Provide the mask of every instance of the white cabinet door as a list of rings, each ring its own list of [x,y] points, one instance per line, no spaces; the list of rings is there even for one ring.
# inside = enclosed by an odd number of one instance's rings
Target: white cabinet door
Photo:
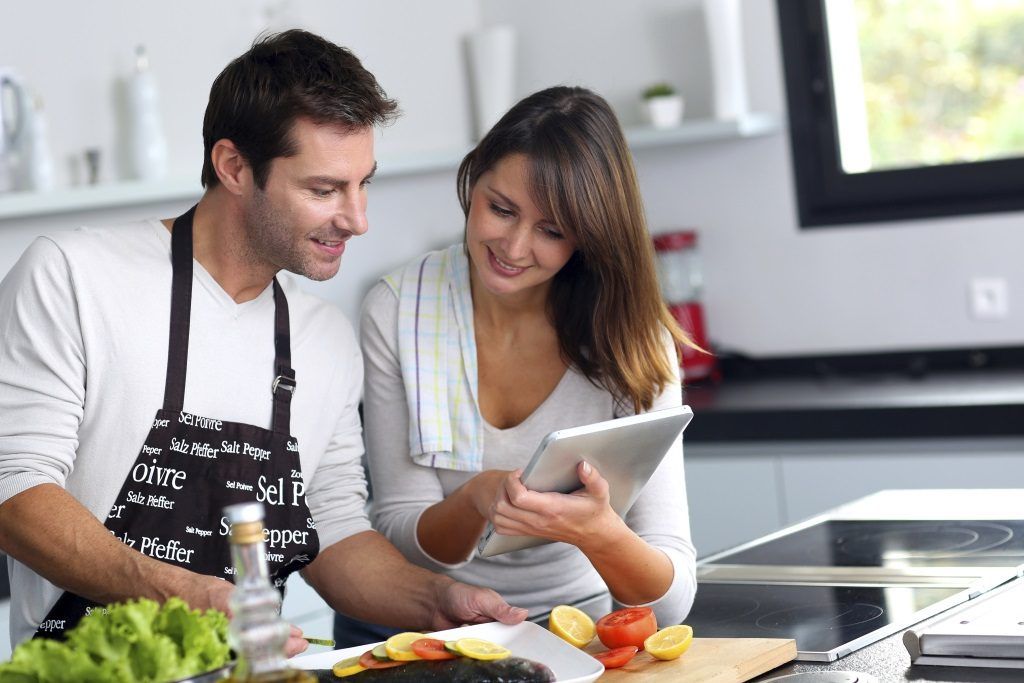
[[[854,441],[791,445],[781,457],[781,475],[785,506],[784,515],[787,523],[793,523],[861,497],[886,489],[960,488],[1012,488],[1024,486],[1024,439],[974,439]],[[959,512],[950,509],[950,518],[956,518]]]
[[[758,454],[757,449],[746,451],[728,446],[711,446],[687,444],[685,448],[687,491],[692,535],[699,557],[705,557],[713,553],[756,538],[782,527],[784,522],[780,517],[781,503],[779,494],[778,457]]]

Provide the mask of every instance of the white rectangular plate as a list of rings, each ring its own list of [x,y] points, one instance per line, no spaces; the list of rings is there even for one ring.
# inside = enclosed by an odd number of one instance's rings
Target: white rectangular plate
[[[584,652],[572,646],[543,627],[531,622],[523,622],[513,626],[496,623],[488,623],[462,627],[436,632],[428,636],[449,641],[467,637],[484,639],[501,645],[510,650],[514,656],[536,661],[549,667],[559,683],[588,683],[597,679],[605,670],[600,662]],[[328,669],[342,659],[360,655],[376,645],[376,643],[328,652],[298,656],[289,660],[293,665],[303,669]]]

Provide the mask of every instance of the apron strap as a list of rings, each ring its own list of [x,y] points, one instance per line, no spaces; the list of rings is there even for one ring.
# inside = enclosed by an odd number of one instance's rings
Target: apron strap
[[[290,325],[287,299],[276,277],[273,281],[273,292],[275,303],[275,378],[272,384],[273,404],[271,431],[290,434],[290,404],[296,387],[295,372],[290,363]]]
[[[175,220],[172,235],[172,293],[167,368],[163,409],[173,412],[182,412],[186,382],[193,272],[193,249],[192,228],[196,205],[190,210]],[[289,313],[287,299],[276,277],[273,282],[275,309],[274,335],[275,345],[274,379],[272,384],[273,408],[271,430],[286,434],[290,434],[290,403],[296,387],[295,372],[291,366]]]
[[[196,207],[194,205],[190,210],[175,220],[172,233],[172,263],[173,267],[171,309],[167,367],[165,387],[164,409],[175,412],[181,412],[183,408],[187,365],[193,273],[193,252],[192,225]]]

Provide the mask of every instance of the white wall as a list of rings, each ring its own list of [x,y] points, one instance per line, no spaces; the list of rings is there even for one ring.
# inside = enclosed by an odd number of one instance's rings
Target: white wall
[[[518,28],[519,93],[558,83],[583,83],[607,95],[626,124],[637,123],[635,96],[649,82],[666,79],[678,84],[687,98],[687,116],[706,116],[710,110],[706,42],[697,0],[639,0],[629,3],[588,0],[434,0],[424,3],[383,0],[367,4],[346,0],[182,1],[171,6],[118,0],[90,3],[50,0],[25,4],[0,24],[0,65],[17,67],[45,99],[58,167],[64,177],[67,156],[93,144],[104,148],[106,178],[115,178],[117,153],[115,82],[128,71],[135,43],[146,43],[161,87],[174,176],[196,177],[201,163],[201,119],[210,82],[222,66],[246,47],[261,26],[304,25],[354,49],[407,114],[379,137],[378,154],[451,148],[469,141],[468,102],[460,38],[485,23],[510,23]],[[1024,245],[1024,214],[1017,213],[809,231],[798,229],[786,134],[766,138],[643,151],[636,158],[653,232],[689,225],[700,228],[707,283],[706,300],[711,334],[721,345],[756,354],[859,351],[1021,343],[1024,339],[1024,276],[1015,266]],[[376,275],[433,246],[456,239],[461,225],[452,172],[379,179],[370,192],[371,233],[353,243],[338,279],[314,287],[354,315],[360,297]],[[742,0],[750,99],[754,110],[784,112],[784,98],[773,0]],[[82,223],[99,223],[142,215],[169,216],[184,207],[168,205],[0,222],[0,272],[5,272],[34,234]],[[978,323],[967,316],[966,283],[977,275],[1006,277],[1010,283],[1011,317],[1002,323]]]
[[[700,229],[707,286],[705,299],[711,336],[724,346],[754,354],[794,354],[1024,343],[1024,273],[1018,264],[1024,247],[1024,213],[1012,213],[807,231],[798,229],[787,135],[638,153],[637,162],[652,232],[690,225]],[[520,28],[520,84],[524,92],[548,84],[580,82],[599,89],[617,106],[625,123],[637,120],[633,100],[643,85],[665,78],[679,83],[687,100],[687,116],[709,114],[706,44],[697,0],[646,0],[628,3],[563,0],[553,3],[542,0],[483,0],[485,21],[508,22]],[[784,113],[785,99],[774,0],[742,0],[748,86],[753,110]],[[973,321],[968,315],[967,282],[973,276],[1002,276],[1009,280],[1011,317],[999,323]]]

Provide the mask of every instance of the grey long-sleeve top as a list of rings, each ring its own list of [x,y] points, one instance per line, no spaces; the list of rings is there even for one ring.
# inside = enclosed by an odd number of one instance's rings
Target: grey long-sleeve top
[[[572,545],[555,543],[488,558],[473,556],[459,564],[445,564],[429,556],[418,543],[416,529],[420,515],[475,475],[471,473],[415,465],[409,453],[407,405],[398,352],[398,297],[384,280],[369,291],[362,308],[361,343],[365,364],[364,409],[366,443],[373,498],[371,521],[411,561],[461,581],[495,589],[511,604],[527,608],[532,616],[542,614],[556,605],[578,602],[608,589],[585,555]],[[667,593],[652,604],[660,624],[680,623],[691,607],[695,592],[695,551],[690,539],[681,441],[676,443],[624,519],[633,531],[670,558],[675,576]],[[552,431],[618,417],[612,394],[595,386],[571,367],[548,398],[521,424],[504,430],[485,423],[484,469],[515,469],[525,466],[543,437]],[[679,382],[670,384],[655,401],[652,410],[678,406],[682,402]],[[609,599],[588,604],[585,610],[600,615],[612,608]]]

